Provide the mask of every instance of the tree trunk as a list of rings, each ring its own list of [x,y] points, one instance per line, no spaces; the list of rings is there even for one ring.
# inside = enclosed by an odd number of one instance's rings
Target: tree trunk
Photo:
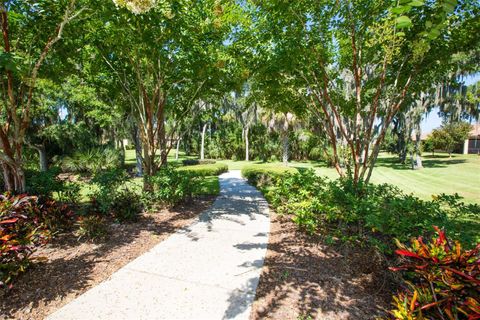
[[[288,132],[284,132],[282,135],[282,160],[284,165],[287,166],[288,166],[289,153],[289,141]]]
[[[201,138],[201,146],[200,159],[203,160],[204,160],[204,150],[205,140],[205,136],[206,132],[207,124],[204,124],[202,131]]]
[[[245,157],[245,161],[249,161],[249,128],[247,128],[249,127],[245,128],[245,146],[246,152]]]
[[[179,156],[179,151],[180,143],[181,139],[180,138],[177,140],[176,147],[175,160],[178,160]]]
[[[421,169],[423,168],[421,154],[420,148],[421,144],[421,131],[420,127],[417,127],[416,131],[416,135],[415,148],[416,158],[415,169]]]
[[[122,168],[125,164],[125,147],[123,139],[120,139],[119,142],[120,154],[121,158],[121,162]]]
[[[5,163],[3,163],[2,166],[3,175],[4,189],[6,191],[13,191],[14,189],[14,180],[10,167]]]
[[[3,158],[2,165],[4,180],[5,191],[13,192],[18,194],[26,192],[26,183],[24,171],[22,167],[22,161],[17,159],[22,159],[22,149],[20,145],[16,143],[15,147],[16,151],[14,155],[11,148],[10,143],[2,132],[2,142],[0,146],[3,152]]]
[[[15,170],[16,190],[21,193],[27,192],[26,191],[26,180],[25,176],[24,171],[21,165],[19,165]]]
[[[26,192],[26,184],[25,175],[23,169],[20,165],[15,165],[15,167],[4,163],[3,166],[4,185],[6,191],[13,192],[18,194]]]
[[[137,126],[133,126],[131,134],[132,134],[132,138],[134,145],[135,149],[136,161],[136,169],[137,173],[136,176],[138,177],[142,177],[143,175],[143,163],[142,150],[142,146],[141,141],[139,135],[138,128]]]
[[[46,149],[44,145],[38,145],[40,146],[36,146],[36,148],[39,154],[39,159],[40,171],[42,172],[46,172],[48,169],[48,161],[47,156]]]

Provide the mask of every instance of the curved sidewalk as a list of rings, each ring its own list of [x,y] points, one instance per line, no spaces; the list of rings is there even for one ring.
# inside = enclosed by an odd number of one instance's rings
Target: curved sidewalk
[[[197,221],[188,227],[180,230],[112,275],[110,279],[93,288],[48,317],[50,320],[83,319],[248,319],[266,252],[270,225],[268,205],[261,193],[241,178],[239,171],[231,171],[220,176],[221,192],[211,208],[201,214]]]

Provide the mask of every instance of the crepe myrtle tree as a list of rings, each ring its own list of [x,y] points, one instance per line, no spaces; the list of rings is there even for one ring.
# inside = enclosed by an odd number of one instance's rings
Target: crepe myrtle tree
[[[444,123],[440,128],[433,130],[430,136],[434,149],[438,149],[446,151],[449,155],[451,159],[451,155],[454,150],[456,146],[461,145],[468,137],[472,127],[469,123],[463,122],[453,122],[451,123]]]
[[[419,0],[387,2],[383,1],[359,0],[340,1],[328,0],[318,1],[302,0],[291,3],[278,0],[250,1],[250,6],[254,21],[251,31],[257,40],[256,51],[260,58],[256,70],[264,82],[284,82],[296,89],[291,92],[305,100],[305,107],[315,115],[325,128],[333,150],[335,167],[340,176],[350,175],[356,185],[361,181],[369,181],[385,135],[395,116],[400,112],[409,94],[422,92],[454,66],[451,58],[455,53],[471,50],[479,46],[478,17],[480,4],[476,1],[459,1],[451,0],[423,1]],[[348,149],[348,160],[344,168],[341,164],[340,153],[344,146]]]
[[[143,172],[146,177],[155,175],[161,166],[166,165],[167,156],[183,129],[182,124],[195,107],[198,100],[218,86],[226,76],[226,65],[223,44],[235,19],[235,4],[219,5],[217,1],[211,0],[194,4],[187,1],[159,1],[147,11],[135,15],[122,7],[132,8],[123,1],[117,9],[110,1],[111,8],[105,4],[100,14],[101,19],[93,19],[90,27],[93,45],[97,48],[97,54],[109,69],[116,82],[118,90],[122,92],[129,106],[129,111],[135,120],[142,149]],[[144,188],[149,189],[148,179],[144,179]]]
[[[0,139],[0,160],[3,172],[4,185],[6,190],[20,193],[25,191],[26,185],[24,170],[22,162],[26,133],[31,123],[31,110],[37,81],[42,67],[58,42],[60,42],[68,24],[81,15],[85,9],[80,1],[73,0],[67,1],[52,1],[39,2],[33,1],[1,1],[0,6],[0,20],[2,32],[2,37],[0,57],[1,83],[2,88],[1,92]]]

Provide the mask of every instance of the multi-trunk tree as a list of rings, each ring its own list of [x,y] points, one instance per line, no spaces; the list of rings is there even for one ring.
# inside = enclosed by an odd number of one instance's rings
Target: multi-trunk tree
[[[291,94],[301,96],[305,101],[305,107],[320,120],[325,128],[333,150],[335,167],[341,176],[350,175],[355,183],[369,180],[387,130],[411,93],[419,93],[428,88],[452,66],[452,54],[479,47],[479,34],[473,31],[479,26],[478,18],[479,6],[477,1],[408,1],[392,2],[363,0],[347,1],[316,1],[304,0],[287,3],[283,1],[251,1],[252,14],[255,22],[252,32],[258,44],[256,50],[261,57],[256,74],[266,83],[287,83],[293,89]],[[345,147],[348,151],[348,161],[342,167],[340,151]]]
[[[25,146],[26,133],[31,123],[31,110],[37,81],[43,65],[48,63],[48,59],[55,47],[61,40],[69,23],[78,18],[85,9],[81,1],[71,0],[67,1],[3,1],[0,4],[0,15],[2,34],[0,61],[2,96],[1,103],[2,113],[0,117],[0,153],[5,189],[9,191],[24,192],[26,188],[26,184],[23,163],[23,150]]]
[[[199,99],[220,84],[225,74],[225,55],[222,48],[234,21],[231,12],[236,8],[213,0],[194,4],[188,1],[159,1],[147,10],[134,10],[130,1],[118,3],[134,11],[114,7],[113,3],[106,4],[100,14],[102,19],[93,19],[92,36],[98,54],[109,69],[123,95],[129,112],[135,120],[143,151],[142,155],[144,174],[148,176],[154,175],[160,167],[166,163],[168,153],[181,135],[182,122],[190,116]]]

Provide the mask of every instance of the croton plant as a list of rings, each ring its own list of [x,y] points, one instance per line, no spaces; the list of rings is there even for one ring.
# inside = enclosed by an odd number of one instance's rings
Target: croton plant
[[[394,318],[403,320],[418,319],[466,319],[471,320],[480,319],[480,242],[473,250],[464,250],[458,240],[452,243],[446,236],[444,231],[435,226],[436,235],[430,242],[425,243],[422,237],[411,240],[411,248],[397,242],[399,248],[395,253],[401,257],[402,264],[397,267],[390,268],[394,271],[403,271],[411,281],[407,282],[407,288],[394,297],[394,308],[391,312]]]
[[[40,199],[34,196],[20,195],[0,194],[0,287],[7,285],[10,286],[14,277],[25,270],[31,262],[31,256],[38,247],[46,243],[58,226],[72,220],[73,214],[65,205],[59,205],[52,200],[46,199]]]

